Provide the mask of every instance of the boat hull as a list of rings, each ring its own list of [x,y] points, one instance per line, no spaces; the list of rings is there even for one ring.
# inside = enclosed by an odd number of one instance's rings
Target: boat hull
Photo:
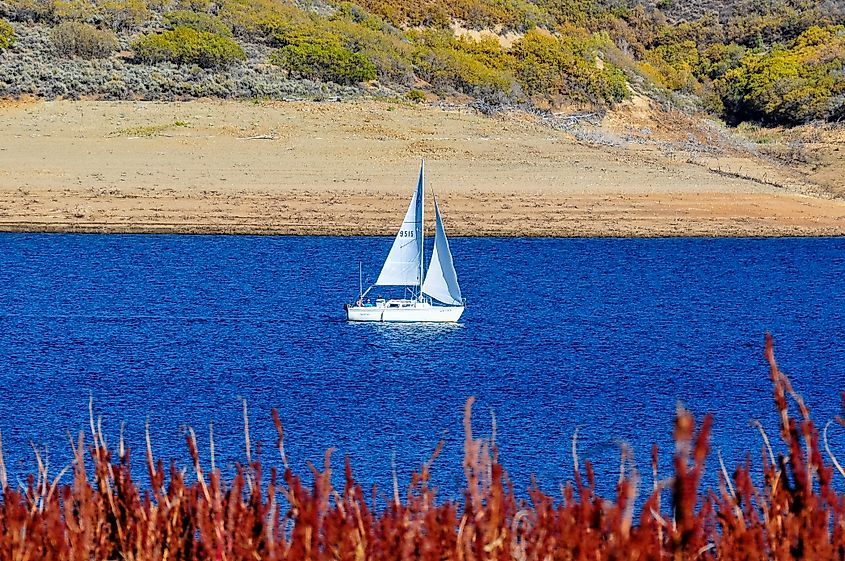
[[[347,321],[362,322],[401,322],[405,323],[428,322],[457,322],[464,311],[464,306],[438,306],[426,305],[402,307],[392,307],[358,306],[346,305]]]

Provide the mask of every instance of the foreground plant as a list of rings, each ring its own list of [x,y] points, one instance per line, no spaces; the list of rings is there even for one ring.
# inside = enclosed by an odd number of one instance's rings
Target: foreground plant
[[[574,480],[566,485],[560,497],[550,497],[535,487],[525,499],[516,497],[500,461],[494,440],[474,439],[469,422],[473,400],[466,402],[464,458],[466,485],[462,500],[437,501],[429,478],[433,458],[416,473],[403,497],[395,486],[389,506],[373,511],[346,460],[342,489],[333,486],[329,451],[322,470],[310,465],[312,484],[292,472],[284,452],[284,432],[274,409],[283,474],[252,459],[247,427],[247,460],[227,482],[213,463],[207,474],[201,465],[195,435],[190,429],[186,438],[196,477],[190,484],[172,461],[168,471],[154,458],[147,438],[146,461],[150,485],[143,489],[132,481],[128,449],[110,450],[92,416],[90,445],[82,433],[74,447],[73,484],[59,484],[63,473],[51,480],[38,457],[40,467],[23,488],[10,488],[0,454],[0,482],[4,488],[0,514],[0,559],[19,560],[321,560],[441,560],[674,559],[842,559],[845,554],[845,495],[832,486],[833,468],[823,461],[819,434],[804,403],[775,364],[770,337],[766,349],[785,451],[776,457],[764,430],[763,479],[760,485],[753,483],[750,459],[729,477],[723,463],[719,490],[700,489],[713,417],[706,416],[698,429],[692,415],[681,409],[675,419],[674,477],[659,483],[657,479],[657,449],[651,455],[655,482],[650,495],[635,509],[640,475],[626,469],[626,452],[615,499],[609,502],[595,494],[593,469],[588,461],[581,472],[573,440]],[[663,509],[661,495],[670,492],[672,502]],[[789,400],[798,407],[799,417],[790,415]],[[833,464],[844,478],[845,474],[831,454]]]

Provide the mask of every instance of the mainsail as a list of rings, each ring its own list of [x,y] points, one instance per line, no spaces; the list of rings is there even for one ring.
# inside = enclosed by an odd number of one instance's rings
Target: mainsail
[[[461,305],[463,302],[452,257],[440,214],[439,208],[435,198],[436,227],[434,248],[431,260],[422,288],[423,293],[445,304],[454,305]]]
[[[397,286],[401,285],[412,286],[417,286],[421,285],[423,242],[423,196],[424,166],[421,168],[417,188],[411,201],[402,224],[378,278],[375,284]]]

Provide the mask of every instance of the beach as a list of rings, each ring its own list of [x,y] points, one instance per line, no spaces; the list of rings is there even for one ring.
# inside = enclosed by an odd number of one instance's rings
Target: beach
[[[845,234],[845,202],[797,171],[726,141],[717,130],[661,127],[648,112],[634,104],[606,116],[600,124],[573,124],[511,110],[488,117],[468,108],[431,106],[381,100],[321,102],[203,101],[179,102],[8,101],[0,106],[0,231],[34,232],[211,233],[329,235],[392,235],[408,203],[422,159],[426,161],[426,183],[438,198],[449,234],[459,236],[818,236]]]

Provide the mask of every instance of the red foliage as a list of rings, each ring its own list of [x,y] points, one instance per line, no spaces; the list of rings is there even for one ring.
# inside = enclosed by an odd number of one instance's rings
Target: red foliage
[[[591,464],[576,468],[575,481],[566,485],[557,500],[534,487],[526,500],[517,498],[498,459],[495,442],[473,438],[469,421],[473,399],[468,400],[465,413],[464,500],[437,502],[430,484],[430,460],[415,474],[403,499],[395,489],[393,502],[381,512],[372,512],[347,460],[343,489],[333,488],[329,450],[322,471],[312,466],[313,484],[307,485],[287,466],[281,423],[273,410],[284,473],[280,479],[275,467],[264,479],[261,462],[248,460],[230,481],[222,481],[219,470],[203,471],[192,430],[186,440],[197,480],[190,485],[172,463],[167,477],[147,446],[150,489],[141,489],[131,479],[129,452],[120,445],[116,461],[92,421],[93,443],[86,448],[82,433],[74,450],[73,484],[60,486],[61,474],[51,481],[43,467],[20,489],[8,487],[1,455],[0,478],[4,487],[0,513],[0,560],[33,561],[146,560],[269,560],[324,561],[564,560],[845,559],[845,496],[832,487],[833,469],[822,458],[819,434],[803,401],[776,366],[769,336],[765,345],[786,453],[775,457],[761,428],[769,453],[763,455],[763,481],[759,486],[752,481],[750,459],[720,480],[719,492],[700,489],[713,418],[706,416],[697,431],[692,415],[680,408],[675,419],[674,477],[655,486],[634,517],[639,477],[636,471],[625,474],[626,451],[615,501],[596,496]],[[671,510],[661,510],[661,493],[671,491]],[[798,419],[789,414],[790,399],[798,406]],[[657,448],[653,448],[652,466],[656,476]],[[832,464],[845,476],[832,455]],[[94,471],[86,472],[86,458]]]

